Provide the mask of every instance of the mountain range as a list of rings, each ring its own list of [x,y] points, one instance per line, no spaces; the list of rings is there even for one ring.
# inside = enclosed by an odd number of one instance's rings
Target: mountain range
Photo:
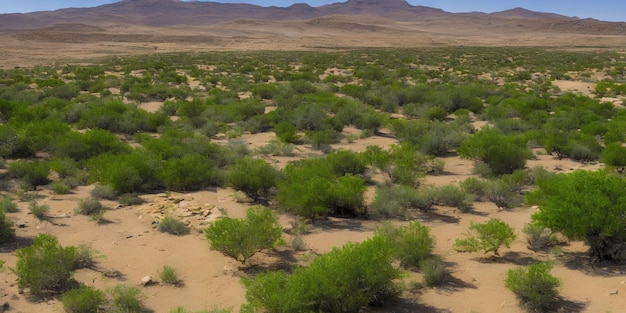
[[[338,15],[363,15],[380,17],[391,20],[408,22],[421,20],[471,18],[475,19],[477,23],[484,22],[497,22],[503,19],[515,20],[523,25],[537,29],[543,28],[549,30],[609,34],[626,34],[626,23],[605,22],[591,19],[581,19],[550,13],[535,12],[520,8],[488,14],[479,12],[465,13],[449,13],[440,9],[422,6],[414,6],[403,0],[352,0],[315,7],[302,3],[284,7],[264,7],[248,4],[235,4],[211,2],[168,0],[123,0],[118,2],[91,8],[71,8],[22,14],[0,14],[0,31],[13,31],[51,27],[56,24],[84,24],[97,26],[118,25],[137,25],[159,27],[179,25],[209,25],[240,20],[282,21],[305,20]]]

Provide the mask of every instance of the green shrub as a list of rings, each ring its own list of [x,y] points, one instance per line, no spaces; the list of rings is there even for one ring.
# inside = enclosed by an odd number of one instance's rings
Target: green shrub
[[[419,268],[422,261],[432,256],[432,251],[436,242],[430,235],[430,227],[424,226],[416,220],[405,226],[396,227],[389,223],[386,223],[376,230],[376,234],[388,239],[392,245],[394,258],[400,261],[401,266],[409,268]]]
[[[19,160],[10,163],[7,169],[7,173],[8,177],[20,179],[22,180],[22,182],[31,188],[41,185],[45,185],[49,183],[48,174],[49,176],[50,168],[48,162],[42,161],[33,161]]]
[[[135,194],[131,193],[126,193],[119,196],[119,203],[125,206],[137,205],[141,204],[145,202],[142,198]]]
[[[72,269],[74,268],[75,256],[75,248],[70,246],[65,248],[60,245],[56,237],[45,233],[42,233],[36,236],[31,246],[25,248],[21,248],[16,251],[17,263],[14,271],[18,278],[17,283],[19,289],[22,290],[28,288],[33,296],[41,296],[47,292],[61,292],[69,288],[72,284]]]
[[[57,181],[55,181],[50,184],[50,186],[51,188],[55,194],[65,194],[69,193],[70,189],[70,187],[63,182]]]
[[[179,281],[178,275],[176,270],[172,267],[167,265],[164,265],[160,271],[159,273],[161,281],[167,284],[176,285]]]
[[[222,309],[216,308],[209,310],[203,310],[195,312],[187,310],[183,307],[177,307],[176,309],[170,310],[170,312],[168,313],[231,313],[232,311],[232,309]]]
[[[0,201],[0,211],[2,211],[8,213],[13,213],[18,212],[17,204],[13,202],[13,201],[10,197],[6,196],[1,199]]]
[[[420,262],[420,267],[423,277],[424,285],[429,286],[437,286],[443,284],[448,278],[448,272],[446,269],[445,264],[440,258],[434,257],[430,257],[425,259]]]
[[[49,206],[45,204],[39,205],[37,201],[36,200],[32,200],[29,204],[29,212],[39,219],[43,218],[50,209],[50,207]]]
[[[292,156],[294,155],[293,151],[295,147],[292,143],[285,143],[276,139],[272,139],[267,145],[260,147],[256,149],[256,153],[263,155],[280,156]]]
[[[522,231],[526,234],[527,241],[529,249],[535,251],[545,249],[553,246],[558,243],[558,239],[554,233],[550,229],[531,223],[525,225]]]
[[[93,198],[89,198],[87,199],[79,199],[79,201],[78,208],[74,211],[78,214],[80,214],[90,216],[95,216],[99,215],[103,213],[104,209],[103,205],[97,199]]]
[[[218,172],[216,166],[208,157],[198,154],[188,154],[181,158],[167,159],[157,173],[157,177],[161,180],[168,190],[178,191],[195,190],[203,188],[212,184],[219,185]]]
[[[143,312],[143,309],[140,297],[141,296],[141,292],[138,288],[125,285],[117,285],[108,291],[109,297],[109,307],[106,312],[119,313],[138,313]]]
[[[178,236],[181,236],[189,233],[188,227],[181,221],[171,216],[167,215],[159,222],[158,229],[161,232],[163,232]]]
[[[246,289],[246,298],[248,303],[241,307],[241,312],[255,312],[259,310],[270,312],[359,312],[361,308],[367,305],[380,305],[400,292],[393,281],[400,277],[400,271],[392,265],[393,257],[392,248],[387,240],[380,236],[358,243],[349,243],[340,248],[335,248],[330,252],[316,258],[307,266],[296,268],[291,275],[281,271],[269,272],[258,274],[254,279],[243,277],[242,282]]]
[[[543,311],[550,304],[554,302],[558,299],[558,288],[561,284],[560,280],[548,273],[554,265],[549,262],[542,262],[529,265],[525,268],[511,269],[507,271],[505,283],[505,287],[515,293],[520,300],[522,305],[532,311]]]
[[[504,245],[508,248],[510,245],[516,238],[513,228],[501,220],[496,218],[493,218],[484,223],[470,223],[469,230],[464,239],[457,239],[454,244],[454,249],[461,252],[477,252],[482,250],[485,253],[492,252],[496,255],[499,255],[498,251],[501,246]]]
[[[483,179],[478,178],[474,177],[469,177],[464,180],[460,182],[460,187],[466,192],[470,194],[474,195],[475,199],[479,199],[486,195],[487,191],[486,191],[488,183]]]
[[[82,286],[79,288],[69,290],[63,294],[62,301],[65,312],[72,313],[95,313],[99,312],[100,306],[105,302],[105,293],[92,287]]]
[[[117,196],[115,191],[112,187],[104,185],[96,184],[92,190],[91,191],[91,197],[98,200],[106,199],[107,200],[115,200]]]
[[[91,247],[87,245],[80,245],[77,247],[75,247],[74,258],[74,269],[89,268],[93,267],[96,263],[95,257],[103,257],[101,256],[96,256],[97,251]]]
[[[437,202],[441,204],[446,206],[455,207],[462,211],[466,211],[470,209],[472,205],[474,200],[474,196],[468,193],[464,190],[458,186],[450,184],[442,186],[437,189],[436,194]]]
[[[280,172],[275,168],[262,159],[240,158],[230,168],[226,182],[236,190],[241,191],[255,202],[264,201],[268,201],[270,194],[270,190],[276,187]]]
[[[243,263],[255,253],[262,249],[269,249],[274,248],[283,243],[282,236],[282,228],[278,222],[278,219],[269,208],[258,206],[247,209],[245,219],[237,219],[225,217],[212,223],[205,231],[206,238],[211,242],[211,250],[218,250],[234,258]]]
[[[13,226],[13,222],[8,218],[7,217],[4,208],[0,208],[0,244],[7,242],[15,237],[15,230]]]
[[[516,207],[522,204],[523,198],[518,191],[518,187],[509,180],[501,179],[492,179],[488,181],[486,188],[486,195],[489,201],[495,203],[498,208],[511,208]]]

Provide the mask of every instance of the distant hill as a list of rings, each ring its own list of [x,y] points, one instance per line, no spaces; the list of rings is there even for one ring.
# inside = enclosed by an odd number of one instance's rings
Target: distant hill
[[[283,21],[294,20],[306,20],[335,15],[361,15],[376,16],[395,21],[446,20],[454,20],[462,16],[466,20],[470,15],[475,18],[474,23],[478,25],[500,19],[513,20],[524,23],[533,28],[543,27],[546,31],[622,34],[626,34],[626,23],[616,23],[593,20],[582,20],[551,13],[536,12],[518,8],[489,14],[481,13],[449,13],[440,9],[421,6],[414,6],[403,0],[352,0],[315,7],[304,4],[297,4],[287,7],[264,7],[247,4],[230,4],[211,2],[168,0],[123,0],[116,3],[90,8],[72,8],[23,14],[0,14],[0,32],[38,29],[50,27],[55,24],[83,24],[97,26],[117,25],[121,24],[160,27],[179,25],[211,25],[239,20]]]

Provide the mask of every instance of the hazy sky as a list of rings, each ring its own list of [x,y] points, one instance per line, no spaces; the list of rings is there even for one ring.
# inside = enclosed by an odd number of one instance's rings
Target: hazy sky
[[[592,1],[586,0],[407,0],[411,5],[421,5],[438,8],[451,12],[468,12],[473,11],[490,12],[506,10],[516,7],[522,7],[535,11],[556,13],[568,16],[576,16],[582,18],[594,18],[607,21],[626,21],[626,0],[596,0]],[[11,13],[53,10],[68,7],[88,7],[117,2],[119,0],[0,0],[0,13]],[[213,2],[250,3],[265,6],[288,6],[292,4],[305,2],[312,6],[318,6],[335,2],[345,2],[338,0],[217,0]]]

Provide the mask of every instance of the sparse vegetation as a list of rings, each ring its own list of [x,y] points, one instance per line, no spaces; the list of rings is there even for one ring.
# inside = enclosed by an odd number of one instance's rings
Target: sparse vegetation
[[[30,213],[34,215],[36,217],[40,219],[44,218],[46,214],[50,209],[49,205],[45,204],[39,204],[36,200],[32,200],[29,204],[28,208]]]
[[[158,231],[163,232],[178,236],[181,236],[189,233],[189,228],[181,221],[169,215],[165,215],[161,220],[158,225]]]
[[[101,291],[92,287],[82,286],[78,288],[69,290],[63,294],[62,301],[65,312],[72,313],[89,313],[98,312],[98,311],[106,299],[104,292]]]
[[[174,285],[178,284],[180,280],[178,276],[177,272],[173,267],[166,265],[164,265],[159,272],[159,275],[162,282],[167,284]]]
[[[508,270],[505,282],[505,286],[517,295],[522,305],[530,311],[543,311],[550,304],[557,300],[559,294],[558,289],[561,285],[561,281],[549,273],[553,266],[553,263],[547,262],[529,264],[528,267]]]
[[[509,248],[511,243],[516,239],[514,229],[500,219],[493,218],[484,223],[471,223],[469,229],[469,230],[464,239],[457,239],[454,244],[455,250],[463,252],[477,252],[482,250],[485,254],[493,251],[494,255],[499,255],[499,250],[502,245]]]

